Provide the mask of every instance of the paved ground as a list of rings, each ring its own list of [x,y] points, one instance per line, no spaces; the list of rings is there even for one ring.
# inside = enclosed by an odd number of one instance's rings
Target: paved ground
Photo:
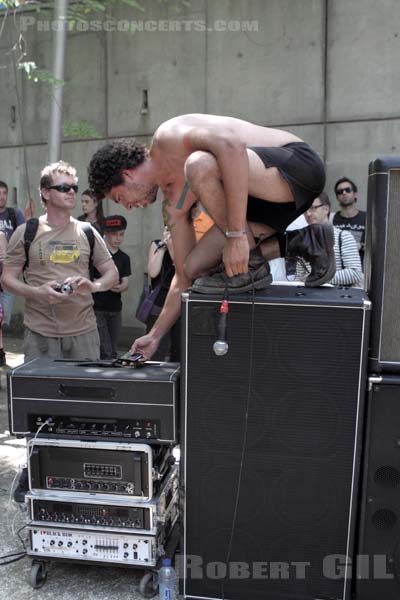
[[[136,569],[127,570],[110,567],[101,567],[74,565],[66,562],[50,563],[47,581],[43,588],[36,590],[28,584],[31,562],[30,558],[26,557],[17,562],[6,566],[0,566],[0,600],[44,600],[57,598],[57,600],[136,600],[143,599],[137,590],[137,585],[144,572]],[[6,377],[7,368],[0,368],[1,387],[0,392],[0,508],[1,512],[0,525],[0,556],[24,550],[16,532],[28,522],[28,516],[25,510],[12,501],[11,489],[17,479],[16,474],[25,463],[25,441],[16,439],[9,435],[8,424]],[[5,345],[8,366],[14,367],[23,362],[21,341],[15,338],[5,338]],[[23,529],[20,534],[23,539],[27,537]]]

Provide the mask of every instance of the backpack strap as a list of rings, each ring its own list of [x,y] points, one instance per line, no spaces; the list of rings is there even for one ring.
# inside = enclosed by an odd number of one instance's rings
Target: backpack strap
[[[86,236],[90,247],[89,264],[89,269],[90,279],[93,280],[94,270],[93,259],[93,255],[95,240],[94,232],[92,227],[90,223],[83,221],[80,224],[81,228]]]
[[[29,264],[29,252],[31,244],[35,237],[37,232],[39,223],[39,219],[34,217],[28,220],[26,224],[24,235],[25,262],[23,268],[23,272],[28,268]]]
[[[8,213],[11,223],[14,232],[17,227],[17,223],[16,214],[14,208],[10,207],[7,207]]]
[[[28,220],[26,224],[24,235],[25,262],[23,268],[23,272],[27,269],[29,265],[29,253],[30,247],[36,235],[38,228],[39,223],[39,219],[34,217]],[[89,272],[92,276],[93,266],[93,253],[95,241],[94,233],[92,228],[90,224],[85,222],[79,223],[86,236],[89,243],[90,248],[89,265]]]

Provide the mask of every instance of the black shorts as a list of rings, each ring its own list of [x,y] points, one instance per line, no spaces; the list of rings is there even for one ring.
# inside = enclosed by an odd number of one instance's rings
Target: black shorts
[[[293,195],[294,201],[286,203],[279,203],[248,196],[247,220],[268,225],[277,231],[283,233],[289,224],[310,207],[317,196],[323,191],[325,183],[325,170],[322,161],[309,145],[303,142],[294,142],[281,147],[248,147],[260,157],[266,168],[273,167],[278,168],[280,173],[290,186]]]

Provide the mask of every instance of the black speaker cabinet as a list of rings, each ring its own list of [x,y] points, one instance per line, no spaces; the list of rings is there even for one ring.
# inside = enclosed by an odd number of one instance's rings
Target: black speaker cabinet
[[[370,368],[374,372],[400,372],[400,271],[399,248],[400,216],[400,157],[381,157],[370,163],[369,169],[366,258],[365,262],[366,276],[366,288],[372,302]]]
[[[369,378],[367,431],[365,452],[362,501],[361,510],[357,576],[357,600],[397,600],[400,596],[400,377],[387,375]]]
[[[183,308],[185,336],[183,373],[184,422],[183,459],[183,485],[185,489],[182,591],[184,598],[198,598],[240,600],[280,600],[351,599],[346,556],[352,557],[354,548],[355,508],[357,499],[360,443],[362,426],[370,303],[363,290],[327,288],[310,289],[296,286],[270,286],[266,291],[230,299],[227,323],[228,352],[223,356],[215,356],[213,345],[217,338],[220,298],[193,294],[185,295]]]

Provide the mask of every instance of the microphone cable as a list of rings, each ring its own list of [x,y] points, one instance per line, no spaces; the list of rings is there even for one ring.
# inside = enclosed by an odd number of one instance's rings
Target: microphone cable
[[[221,600],[225,600],[225,581],[227,580],[229,571],[229,564],[231,556],[234,537],[237,521],[240,494],[241,490],[245,456],[246,455],[248,432],[249,413],[252,387],[252,378],[254,350],[255,316],[255,289],[253,275],[250,273],[252,281],[252,299],[251,308],[250,331],[249,342],[250,340],[249,357],[249,363],[248,378],[247,393],[244,420],[244,427],[242,445],[241,449],[237,488],[235,497],[234,512],[232,520],[232,524],[225,563],[226,567],[226,573],[221,583]]]

